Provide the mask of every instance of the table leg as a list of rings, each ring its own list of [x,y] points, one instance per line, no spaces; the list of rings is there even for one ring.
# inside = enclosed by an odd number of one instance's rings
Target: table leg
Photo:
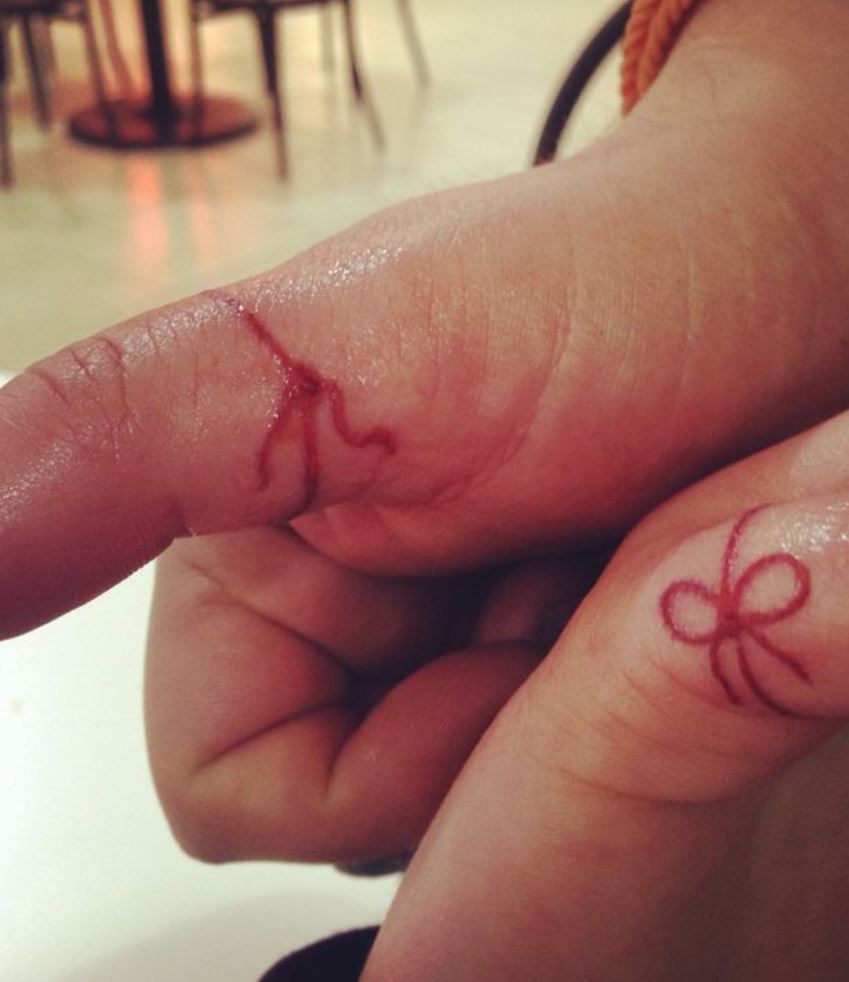
[[[166,39],[159,0],[139,0],[140,21],[145,40],[146,62],[151,91],[145,97],[117,99],[108,103],[108,112],[103,105],[95,105],[77,112],[70,120],[70,134],[83,141],[118,148],[149,148],[180,145],[200,145],[238,137],[253,130],[257,123],[256,115],[239,101],[229,97],[205,95],[201,108],[194,97],[176,95],[172,89]],[[110,114],[117,124],[110,124]]]
[[[43,61],[36,36],[35,15],[23,14],[20,21],[24,42],[25,53],[36,110],[36,116],[40,127],[45,130],[49,128],[51,121],[50,101],[43,66]]]

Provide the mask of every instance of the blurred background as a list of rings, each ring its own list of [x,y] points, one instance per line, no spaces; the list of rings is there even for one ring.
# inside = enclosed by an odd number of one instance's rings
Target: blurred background
[[[275,266],[298,251],[386,205],[439,188],[503,175],[528,166],[549,106],[569,66],[614,5],[595,0],[352,0],[353,32],[361,84],[360,100],[350,78],[344,3],[305,4],[278,12],[275,67],[281,74],[283,128],[276,127],[254,9],[220,13],[229,0],[1,0],[0,125],[6,186],[0,190],[0,379],[75,339],[150,307]],[[141,716],[143,646],[152,574],[148,567],[97,601],[21,639],[0,644],[0,981],[5,982],[141,982],[196,979],[251,982],[282,953],[333,930],[381,920],[398,879],[356,880],[328,868],[262,864],[210,869],[182,855],[169,837],[147,774]],[[616,59],[608,59],[580,106],[560,151],[565,155],[613,125],[618,114]],[[218,125],[241,135],[203,145],[129,149],[121,143],[199,141]],[[158,110],[149,107],[151,70],[158,75]],[[197,19],[201,58],[193,60],[191,15]],[[157,118],[170,99],[175,121]],[[151,63],[150,38],[165,46]],[[199,62],[204,85],[195,93]]]
[[[346,64],[341,4],[306,6],[277,14],[289,176],[279,176],[255,19],[246,11],[208,19],[200,25],[205,90],[235,98],[258,119],[257,129],[245,136],[205,147],[123,151],[82,143],[68,136],[68,119],[95,101],[82,29],[75,23],[53,20],[52,122],[47,132],[38,127],[20,24],[10,18],[8,34],[8,128],[15,185],[0,195],[0,268],[3,278],[0,368],[18,369],[55,348],[133,314],[200,289],[259,272],[385,205],[443,187],[493,177],[527,167],[547,108],[568,65],[612,6],[597,0],[410,0],[430,80],[421,83],[405,38],[398,0],[353,0],[361,74],[381,124],[386,148],[375,147],[366,116],[353,97]],[[144,45],[137,0],[112,0],[116,39],[136,96],[148,88]],[[167,32],[171,87],[176,92],[191,92],[189,0],[159,0]],[[600,74],[570,130],[570,147],[600,132],[617,117],[616,75],[612,64]],[[103,27],[100,0],[89,0],[103,73],[110,98],[125,94]]]

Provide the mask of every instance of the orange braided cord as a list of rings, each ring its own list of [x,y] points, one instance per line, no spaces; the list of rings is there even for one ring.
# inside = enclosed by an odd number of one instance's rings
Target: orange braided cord
[[[628,113],[658,75],[682,28],[688,13],[698,0],[635,0],[631,12],[623,40],[623,59],[621,73],[621,90],[623,101],[623,112]]]

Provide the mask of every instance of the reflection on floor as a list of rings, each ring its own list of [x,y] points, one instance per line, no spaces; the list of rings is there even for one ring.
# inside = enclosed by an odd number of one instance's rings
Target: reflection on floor
[[[237,279],[278,263],[317,240],[390,203],[445,186],[497,176],[526,166],[548,103],[563,72],[608,7],[597,0],[413,0],[434,80],[428,89],[418,88],[402,35],[394,0],[358,0],[357,15],[364,65],[388,137],[388,149],[381,155],[374,150],[364,121],[353,105],[344,72],[340,12],[336,11],[336,70],[323,65],[320,15],[310,8],[285,15],[286,51],[285,69],[291,175],[284,184],[275,174],[272,139],[266,124],[251,137],[198,151],[118,153],[72,143],[60,121],[49,134],[40,133],[33,121],[18,37],[13,37],[12,132],[17,178],[15,190],[0,195],[0,266],[3,278],[0,366],[17,369],[75,338],[145,309],[212,285]],[[204,26],[209,88],[254,102],[263,113],[259,61],[251,22],[237,15]],[[78,28],[55,28],[59,84],[55,104],[60,119],[90,100]],[[579,141],[611,124],[616,114],[615,75],[609,65],[578,122],[574,137]],[[134,66],[140,65],[134,4],[114,3],[124,50]],[[180,78],[187,76],[185,8],[179,3],[170,4],[170,35]]]

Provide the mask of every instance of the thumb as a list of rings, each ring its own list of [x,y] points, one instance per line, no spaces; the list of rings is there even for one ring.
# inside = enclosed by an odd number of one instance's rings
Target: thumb
[[[502,712],[457,781],[419,850],[375,948],[366,980],[390,979],[403,966],[410,982],[458,978],[519,980],[681,978],[681,963],[700,966],[693,978],[729,977],[724,940],[734,936],[734,909],[722,892],[747,863],[738,851],[751,832],[757,790],[834,731],[849,717],[849,645],[848,474],[836,462],[849,434],[849,413],[717,476],[659,510],[629,537],[546,661]],[[774,503],[753,507],[753,492]]]

